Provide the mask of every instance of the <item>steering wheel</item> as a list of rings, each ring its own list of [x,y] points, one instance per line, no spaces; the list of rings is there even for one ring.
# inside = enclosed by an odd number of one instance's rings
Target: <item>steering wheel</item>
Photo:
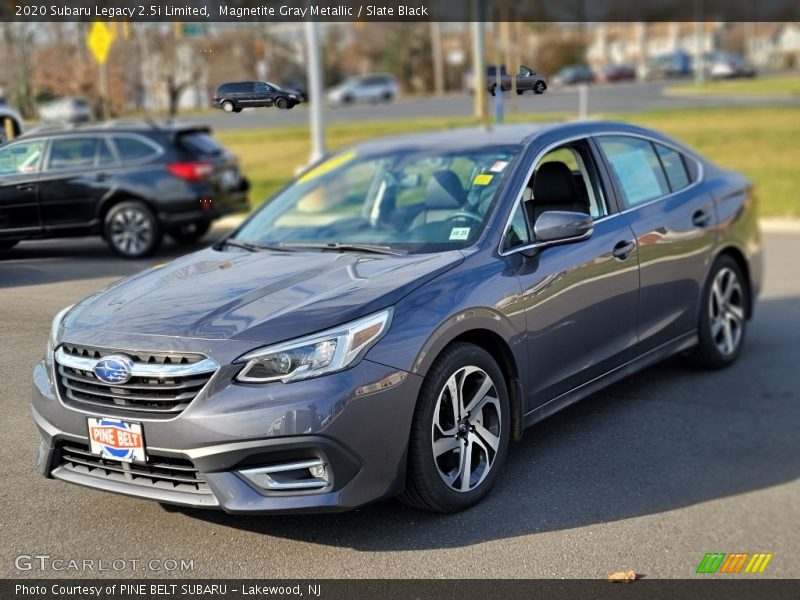
[[[476,213],[470,212],[471,211],[460,210],[448,215],[447,220],[466,219],[472,220],[482,224],[483,221],[483,217]]]

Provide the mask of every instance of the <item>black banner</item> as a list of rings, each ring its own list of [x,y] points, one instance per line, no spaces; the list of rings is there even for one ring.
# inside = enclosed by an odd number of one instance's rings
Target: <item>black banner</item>
[[[539,598],[550,600],[574,599],[615,600],[641,599],[654,600],[696,599],[709,600],[796,600],[800,597],[800,582],[790,580],[734,579],[711,578],[695,580],[668,580],[646,579],[628,582],[613,582],[602,580],[343,580],[274,580],[268,581],[227,579],[221,580],[105,580],[101,579],[69,580],[0,580],[0,597],[4,600],[91,600],[251,600],[301,598],[312,600],[351,600],[363,598],[373,600],[415,600],[419,599],[454,600],[535,600]]]
[[[428,21],[451,22],[478,21],[569,22],[649,22],[672,21],[783,22],[800,20],[800,2],[789,0],[560,0],[372,0],[364,2],[360,0],[58,0],[1,0],[0,5],[0,21],[87,21],[98,20],[144,22],[174,21],[189,22],[245,22],[249,21],[274,22],[353,22]]]

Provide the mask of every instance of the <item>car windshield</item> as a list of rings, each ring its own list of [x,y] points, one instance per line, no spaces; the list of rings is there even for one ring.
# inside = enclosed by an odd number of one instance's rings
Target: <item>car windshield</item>
[[[521,145],[484,145],[470,149],[447,150],[414,149],[361,156],[358,151],[350,150],[335,155],[309,169],[251,217],[235,234],[233,239],[253,249],[257,247],[307,248],[347,250],[341,246],[373,246],[372,250],[403,253],[428,253],[463,248],[474,242],[484,227],[498,193],[511,169],[510,164],[520,152]]]

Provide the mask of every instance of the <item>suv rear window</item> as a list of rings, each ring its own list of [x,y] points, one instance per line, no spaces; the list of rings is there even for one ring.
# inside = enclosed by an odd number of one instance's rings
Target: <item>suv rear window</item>
[[[140,160],[155,156],[158,152],[155,147],[137,138],[128,136],[114,136],[113,141],[116,146],[118,155],[122,161],[127,161]]]
[[[224,153],[224,147],[208,133],[200,132],[181,134],[178,139],[180,145],[190,152],[201,155],[216,155]]]

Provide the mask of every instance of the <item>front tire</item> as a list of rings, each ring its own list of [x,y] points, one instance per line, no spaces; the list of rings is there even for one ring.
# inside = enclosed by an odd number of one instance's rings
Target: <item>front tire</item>
[[[142,258],[153,254],[158,248],[162,240],[162,235],[158,222],[150,209],[143,203],[139,201],[125,201],[115,205],[108,211],[104,220],[104,237],[111,248],[115,253],[124,258],[133,259]]]
[[[441,512],[456,512],[474,505],[488,494],[495,482],[507,453],[510,434],[510,413],[508,392],[502,371],[489,353],[476,345],[460,342],[448,347],[437,359],[423,382],[413,420],[409,448],[406,489],[399,499],[416,508]]]
[[[747,315],[749,308],[749,296],[747,284],[736,261],[731,256],[720,256],[712,267],[702,295],[698,328],[699,343],[690,355],[690,360],[698,366],[714,369],[724,368],[735,362],[741,352],[746,331]]]
[[[280,109],[287,109],[288,105],[288,101],[284,98],[278,98],[275,103],[276,107]]]
[[[534,89],[534,93],[538,95],[539,95],[543,94],[546,89],[546,88],[543,82],[540,81],[535,84]]]

